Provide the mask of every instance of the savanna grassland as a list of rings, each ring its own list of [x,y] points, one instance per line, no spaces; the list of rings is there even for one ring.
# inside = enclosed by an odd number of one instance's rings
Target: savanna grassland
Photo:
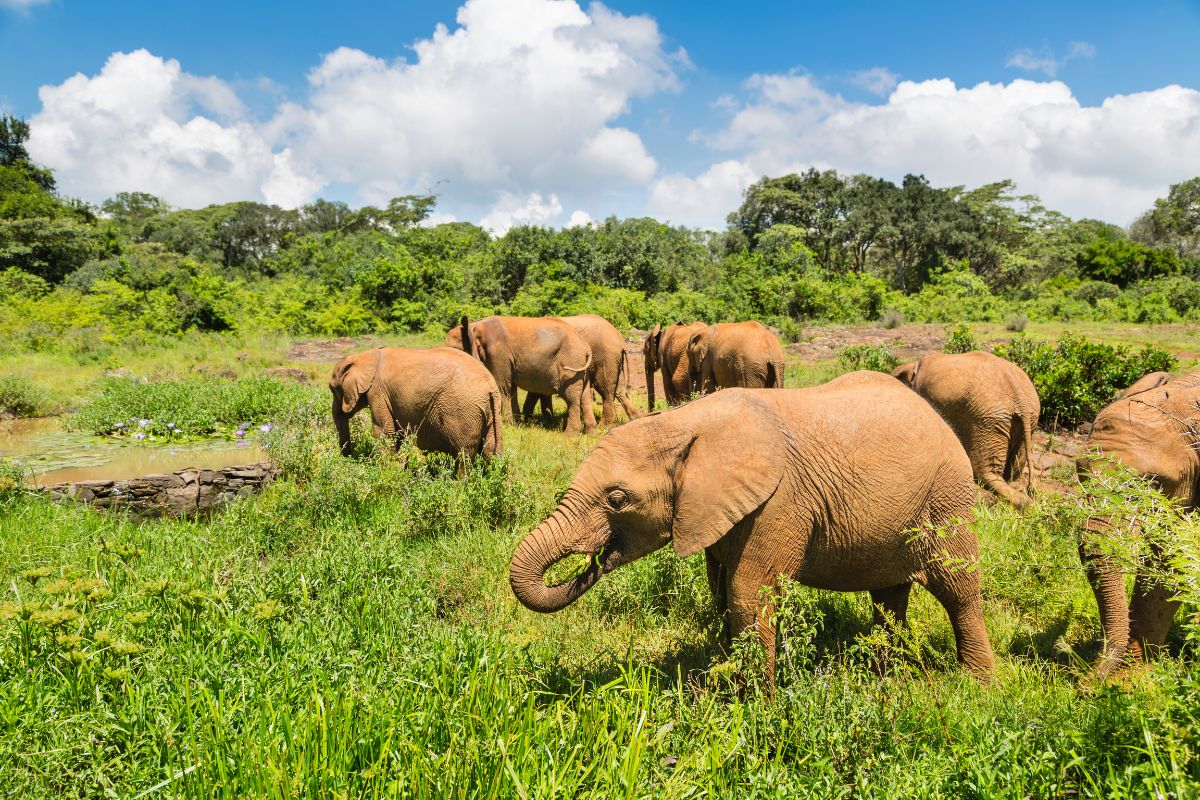
[[[774,700],[755,690],[755,648],[743,642],[722,653],[701,557],[681,561],[668,548],[608,576],[577,604],[554,616],[521,609],[508,588],[507,565],[516,542],[553,507],[593,439],[572,440],[536,424],[508,426],[505,456],[457,481],[449,464],[415,451],[379,448],[358,419],[355,459],[339,457],[322,386],[298,387],[269,442],[282,476],[268,491],[205,520],[136,522],[30,496],[10,483],[0,502],[0,574],[5,590],[0,635],[0,781],[14,797],[78,796],[315,797],[841,797],[1189,797],[1200,787],[1193,625],[1176,626],[1166,658],[1109,685],[1092,685],[1086,671],[1100,641],[1096,608],[1075,554],[1079,501],[1061,501],[1047,480],[1036,508],[1022,516],[1004,504],[977,506],[987,623],[999,666],[987,688],[958,670],[947,616],[926,592],[914,595],[909,637],[889,644],[871,632],[868,598],[792,587],[782,612],[785,641]],[[293,346],[228,341],[225,349],[182,343],[156,377],[197,379],[196,364],[253,375],[279,360],[324,374],[327,363],[286,360]],[[820,383],[846,366],[791,359],[788,385]],[[888,676],[875,674],[879,646],[891,652]]]

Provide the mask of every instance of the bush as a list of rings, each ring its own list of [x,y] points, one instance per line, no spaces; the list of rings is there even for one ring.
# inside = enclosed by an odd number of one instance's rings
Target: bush
[[[1006,330],[1019,333],[1024,331],[1029,321],[1025,314],[1019,313],[1009,318],[1005,326]]]
[[[1041,402],[1041,423],[1044,427],[1073,426],[1091,419],[1120,392],[1146,373],[1172,370],[1178,365],[1175,357],[1163,350],[1149,346],[1133,354],[1127,347],[1093,343],[1066,334],[1055,344],[1034,342],[1023,336],[1016,337],[1005,345],[996,345],[994,352],[1018,365],[1027,373],[1037,389]]]
[[[863,370],[870,370],[889,373],[899,364],[899,360],[886,344],[873,345],[863,344],[846,346],[839,352],[838,359],[839,365],[848,371]]]
[[[943,348],[943,352],[952,354],[972,352],[980,349],[980,343],[971,330],[966,324],[961,323],[953,327],[948,326],[946,330],[947,338]]]
[[[109,380],[99,393],[66,421],[70,429],[89,431],[99,435],[127,435],[136,440],[151,440],[161,437],[173,438],[217,434],[240,438],[236,431],[239,425],[243,433],[252,426],[268,425],[315,400],[316,391],[293,383],[262,377],[232,380],[210,379],[169,380],[146,382],[131,379]]]
[[[53,408],[44,391],[23,376],[11,374],[0,376],[0,415],[19,417],[30,417],[41,416],[51,413]]]
[[[894,329],[905,324],[906,320],[904,314],[897,310],[893,309],[888,309],[881,314],[878,322],[879,326],[885,329]]]

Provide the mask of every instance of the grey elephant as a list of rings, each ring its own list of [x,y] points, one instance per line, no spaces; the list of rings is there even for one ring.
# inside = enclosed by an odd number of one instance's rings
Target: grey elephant
[[[500,393],[490,373],[477,361],[464,353],[449,348],[411,349],[383,347],[346,356],[334,366],[328,385],[333,397],[332,414],[342,454],[350,453],[350,418],[363,408],[370,408],[374,435],[393,437],[411,435],[420,449],[447,453],[460,458],[460,467],[477,456],[488,458],[503,451],[503,437],[500,416]]]
[[[558,395],[564,399],[568,409],[565,431],[568,435],[579,435],[581,428],[590,434],[596,430],[596,420],[590,403],[584,401],[588,396],[588,376],[592,360],[591,350],[587,343],[570,325],[558,318],[533,318],[494,316],[471,322],[464,315],[459,325],[447,332],[445,346],[462,350],[478,359],[492,375],[499,389],[507,419],[514,419],[519,412],[517,388],[539,395]]]
[[[1168,497],[1178,502],[1186,511],[1194,513],[1200,500],[1200,369],[1175,379],[1163,371],[1144,376],[1095,417],[1087,443],[1088,450],[1137,471]],[[1163,576],[1170,568],[1159,543],[1150,542],[1144,565],[1135,576],[1131,602],[1127,597],[1124,569],[1104,548],[1090,545],[1084,538],[1079,551],[1099,607],[1105,647],[1094,668],[1098,677],[1103,677],[1129,662],[1141,662],[1164,644],[1180,602]],[[1137,535],[1111,519],[1091,519],[1086,525],[1093,536],[1108,537]],[[1090,480],[1108,469],[1104,462],[1085,454],[1075,462],[1081,482]],[[1136,521],[1129,521],[1136,531]]]
[[[693,386],[702,394],[725,388],[783,388],[785,372],[783,349],[778,337],[766,327],[755,321],[733,323],[719,323],[691,333],[687,347],[689,370]]]
[[[668,411],[653,414],[610,431],[586,457],[555,511],[521,542],[510,563],[510,584],[520,603],[543,614],[564,608],[593,586],[600,577],[669,543],[681,558],[705,550],[713,599],[735,635],[755,626],[766,654],[767,680],[772,680],[776,638],[772,612],[780,575],[810,586],[839,591],[870,591],[879,622],[885,610],[902,624],[913,582],[928,588],[950,615],[961,661],[974,673],[987,675],[994,660],[982,616],[977,541],[969,525],[975,491],[969,460],[949,427],[930,406],[887,375],[857,371],[815,388],[792,390],[725,390]],[[575,553],[590,556],[586,571],[559,585],[545,585],[547,569]]]
[[[975,480],[1019,508],[1028,505],[1033,473],[1032,437],[1040,412],[1040,401],[1033,383],[1018,365],[990,353],[977,351],[957,354],[934,353],[896,368],[892,375],[927,400],[950,424],[970,458]],[[1022,473],[1022,463],[1026,474],[1024,492],[1008,484]]]
[[[629,419],[637,418],[642,413],[631,402],[628,395],[628,360],[624,338],[610,322],[601,316],[590,314],[558,317],[575,329],[591,348],[592,364],[589,374],[589,388],[600,395],[602,404],[601,425],[608,426],[615,422],[615,404],[619,402]],[[536,404],[540,399],[543,415],[549,415],[551,399],[548,395],[528,394],[523,407],[524,417],[530,417]],[[590,396],[586,402],[592,403]]]
[[[688,342],[692,334],[708,327],[704,322],[695,322],[687,324],[677,322],[664,328],[658,324],[653,327],[643,342],[644,366],[648,397],[648,409],[653,412],[656,402],[654,376],[657,371],[661,371],[666,403],[672,407],[689,399],[696,389],[691,378],[687,353]]]

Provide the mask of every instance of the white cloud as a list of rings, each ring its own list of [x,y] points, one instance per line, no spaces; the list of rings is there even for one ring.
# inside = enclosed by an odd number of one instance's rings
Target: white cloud
[[[1023,48],[1013,53],[1006,62],[1006,66],[1014,67],[1028,71],[1039,71],[1053,78],[1067,63],[1073,60],[1093,58],[1097,52],[1095,46],[1090,43],[1081,41],[1076,41],[1069,44],[1067,53],[1061,58],[1057,58],[1049,48],[1044,48],[1036,53],[1029,48]]]
[[[42,110],[31,119],[30,155],[54,169],[65,191],[95,201],[121,191],[149,191],[180,205],[197,206],[228,199],[265,199],[272,202],[292,203],[312,189],[312,179],[297,174],[289,150],[274,151],[260,130],[243,118],[243,108],[235,93],[219,79],[194,77],[182,71],[178,61],[161,59],[144,50],[112,55],[95,78],[77,74],[60,85],[41,87]]]
[[[653,215],[676,224],[720,229],[724,227],[725,216],[740,204],[743,192],[759,176],[746,164],[735,159],[715,164],[694,179],[680,174],[668,174],[655,181],[650,190],[650,210]]]
[[[577,209],[573,211],[564,227],[568,228],[594,225],[593,220],[589,214],[585,211]]]
[[[977,185],[1006,178],[1015,179],[1022,190],[1038,193],[1049,206],[1075,216],[1091,216],[1114,222],[1128,222],[1167,190],[1169,184],[1194,175],[1200,160],[1200,91],[1178,86],[1110,97],[1097,106],[1083,106],[1064,83],[1017,80],[1007,84],[984,83],[962,88],[949,79],[901,82],[883,104],[856,103],[826,92],[807,75],[770,75],[754,77],[746,86],[750,97],[724,128],[704,139],[715,149],[735,152],[735,158],[710,168],[691,184],[676,176],[658,181],[651,197],[660,209],[676,208],[699,212],[694,199],[703,194],[702,182],[716,183],[713,173],[720,166],[724,175],[776,175],[813,166],[898,179],[908,172],[923,173],[936,185]]]
[[[491,230],[497,235],[502,235],[515,225],[549,225],[558,219],[562,212],[562,206],[557,196],[553,194],[547,199],[535,192],[523,197],[503,191],[496,203],[480,222],[481,227]]]
[[[875,95],[885,96],[898,84],[898,76],[890,70],[884,67],[875,67],[851,73],[849,79],[851,83]]]
[[[294,206],[333,184],[353,187],[362,202],[380,203],[392,196],[439,187],[444,205],[479,211],[508,196],[561,195],[588,202],[644,186],[659,170],[638,134],[616,123],[635,99],[678,88],[677,70],[687,66],[686,54],[666,52],[656,22],[647,16],[625,16],[594,2],[584,11],[575,0],[468,0],[458,11],[455,30],[438,25],[431,37],[413,44],[414,60],[388,61],[346,46],[327,54],[309,74],[309,95],[301,101],[281,104],[272,120],[250,120],[230,83],[186,74],[177,61],[163,59],[144,51],[114,54],[96,76],[77,75],[59,85],[42,87],[43,110],[32,118],[31,153],[55,171],[65,192],[96,201],[127,188],[151,191],[181,206],[236,199],[261,199]]]

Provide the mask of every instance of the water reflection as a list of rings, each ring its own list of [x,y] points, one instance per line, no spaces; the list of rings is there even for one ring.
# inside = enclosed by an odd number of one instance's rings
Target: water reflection
[[[8,420],[0,422],[0,458],[13,458],[23,463],[27,471],[32,471],[31,482],[42,484],[91,480],[115,480],[198,467],[213,469],[265,460],[265,454],[256,441],[205,441],[163,445],[145,445],[78,432],[65,432],[58,418]]]

